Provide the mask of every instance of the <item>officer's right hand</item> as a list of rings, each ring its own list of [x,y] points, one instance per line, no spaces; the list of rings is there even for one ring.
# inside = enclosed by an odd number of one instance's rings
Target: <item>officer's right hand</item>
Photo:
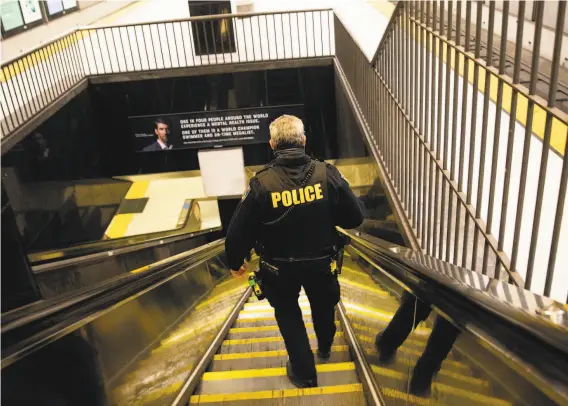
[[[236,278],[240,278],[245,274],[246,270],[246,261],[240,268],[239,270],[235,271],[236,270],[231,270],[231,274]]]

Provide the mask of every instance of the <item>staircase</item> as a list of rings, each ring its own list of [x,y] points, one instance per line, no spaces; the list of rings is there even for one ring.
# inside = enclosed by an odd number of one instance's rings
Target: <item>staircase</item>
[[[298,389],[287,379],[286,372],[287,353],[274,316],[274,311],[266,301],[259,302],[253,295],[244,307],[210,366],[209,371],[204,374],[195,394],[190,400],[190,404],[208,405],[220,404],[227,405],[278,405],[285,404],[302,405],[321,404],[344,405],[364,405],[365,401],[362,386],[359,382],[347,343],[339,326],[329,361],[323,361],[315,357],[319,384],[318,388]],[[299,299],[307,330],[314,352],[317,347],[317,342],[312,323],[309,303],[303,291]]]

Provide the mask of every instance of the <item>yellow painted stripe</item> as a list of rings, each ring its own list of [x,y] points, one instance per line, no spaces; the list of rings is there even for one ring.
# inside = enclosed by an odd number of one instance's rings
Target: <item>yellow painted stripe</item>
[[[129,189],[125,197],[125,199],[136,199],[145,197],[145,194],[149,186],[150,182],[151,181],[140,181],[138,182],[134,182]]]
[[[190,404],[228,402],[232,401],[251,400],[279,399],[293,397],[307,396],[326,395],[348,393],[363,392],[362,384],[348,384],[346,385],[325,386],[315,388],[295,389],[277,390],[250,392],[246,392],[230,394],[217,394],[195,395],[190,398]]]
[[[214,356],[214,360],[222,361],[231,360],[247,359],[258,358],[281,357],[287,356],[287,350],[279,350],[277,351],[270,351],[250,352],[227,354],[217,354]],[[349,346],[345,345],[339,346],[332,346],[331,349],[332,352],[345,352],[349,350]],[[314,348],[313,352],[317,351]]]
[[[233,328],[230,329],[229,333],[235,334],[242,333],[250,333],[268,331],[279,331],[279,327],[276,325],[272,325],[274,326],[251,327]],[[307,328],[311,328],[313,327],[313,323],[305,323],[305,327]],[[339,326],[339,321],[335,321],[336,326]]]
[[[227,340],[223,341],[223,346],[238,345],[244,345],[260,343],[280,342],[284,341],[282,336],[274,336],[272,337],[262,337],[241,339]],[[315,332],[314,334],[308,334],[308,338],[311,339],[316,338]],[[335,337],[343,337],[343,332],[337,332]]]
[[[114,239],[124,237],[128,229],[130,223],[134,217],[134,214],[129,213],[127,214],[118,214],[114,216],[105,233],[106,238]],[[129,189],[124,199],[135,199],[145,197],[145,194],[150,182],[148,181],[142,181],[138,182],[134,182]]]
[[[394,11],[395,7],[395,5],[387,1],[381,0],[370,0],[369,3],[384,16],[388,19],[390,19]]]
[[[239,370],[215,372],[208,372],[203,375],[202,380],[205,381],[231,380],[236,379],[263,378],[267,377],[286,376],[286,367],[281,367],[279,368],[267,368],[259,369]],[[318,373],[347,371],[355,369],[355,364],[352,362],[345,362],[341,363],[321,364],[315,366]]]

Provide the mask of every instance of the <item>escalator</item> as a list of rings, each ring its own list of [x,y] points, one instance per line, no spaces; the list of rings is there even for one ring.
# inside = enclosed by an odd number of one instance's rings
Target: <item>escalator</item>
[[[552,301],[521,291],[512,293],[518,299],[522,293],[525,299],[512,304],[502,293],[503,285],[491,284],[485,276],[451,266],[425,256],[360,233],[352,233],[341,278],[342,299],[336,313],[337,333],[328,362],[316,358],[319,388],[297,389],[286,378],[287,353],[270,305],[255,298],[245,280],[231,278],[225,264],[222,239],[191,250],[133,274],[119,285],[108,284],[59,301],[52,299],[2,315],[2,404],[91,405],[290,405],[326,404],[335,405],[530,405],[567,404],[568,382],[563,372],[568,364],[566,336],[568,322],[565,317],[555,324],[538,316],[537,308],[550,308]],[[431,338],[436,319],[441,317],[457,326],[461,333],[433,382],[430,396],[424,397],[409,395],[408,388],[413,369]],[[433,312],[404,342],[391,363],[383,363],[375,347],[375,336],[386,328],[406,294],[432,304]],[[302,291],[299,301],[314,352],[316,343],[308,300]]]

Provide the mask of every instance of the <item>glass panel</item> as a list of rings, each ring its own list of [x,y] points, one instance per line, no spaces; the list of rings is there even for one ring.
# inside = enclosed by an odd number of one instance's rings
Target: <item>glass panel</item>
[[[16,0],[10,1],[3,1],[0,6],[1,14],[1,19],[4,31],[9,31],[23,26],[24,24],[20,8],[20,3]]]
[[[552,404],[551,400],[506,364],[504,359],[492,352],[468,332],[461,332],[428,305],[418,300],[369,263],[352,247],[348,247],[340,282],[342,287],[342,300],[349,319],[388,405],[419,404],[461,404],[507,405],[518,404]]]

